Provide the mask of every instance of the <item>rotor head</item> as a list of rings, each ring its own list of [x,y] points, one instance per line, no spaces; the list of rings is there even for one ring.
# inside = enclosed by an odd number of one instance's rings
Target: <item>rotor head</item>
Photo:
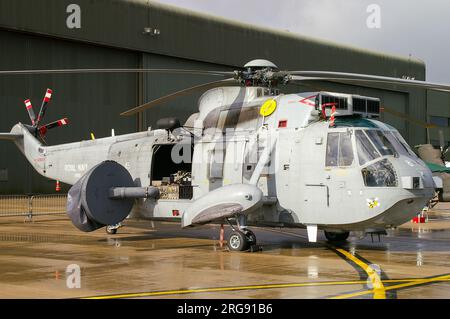
[[[283,82],[285,76],[282,72],[278,71],[278,67],[270,61],[263,59],[257,59],[250,61],[244,65],[244,71],[235,71],[235,79],[239,81],[243,86],[255,86],[274,87],[279,83]]]

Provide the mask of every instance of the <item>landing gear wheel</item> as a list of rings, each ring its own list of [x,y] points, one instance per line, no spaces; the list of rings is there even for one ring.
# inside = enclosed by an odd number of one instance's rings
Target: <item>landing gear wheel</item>
[[[243,232],[239,231],[233,231],[228,240],[227,244],[230,250],[233,251],[244,251],[248,249],[249,247],[249,240],[248,238]]]
[[[329,242],[343,242],[347,240],[349,236],[349,232],[337,233],[339,232],[329,232],[325,231],[325,236]]]
[[[116,234],[118,230],[122,225],[119,223],[120,224],[113,225],[109,225],[105,227],[106,231],[106,233],[112,235]]]
[[[113,228],[110,226],[106,226],[106,233],[112,235],[117,233],[117,228]]]

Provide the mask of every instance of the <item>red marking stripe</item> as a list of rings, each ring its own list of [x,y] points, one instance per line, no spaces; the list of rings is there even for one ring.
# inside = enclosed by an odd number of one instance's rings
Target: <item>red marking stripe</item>
[[[26,100],[24,102],[27,109],[28,110],[32,108],[32,105],[30,99]]]
[[[336,107],[334,104],[332,107],[330,121],[330,125],[328,126],[333,127],[334,127],[335,123],[335,119]]]
[[[39,128],[39,132],[41,136],[45,136],[48,130],[46,126],[41,127]]]
[[[58,121],[58,126],[60,126],[67,125],[69,122],[67,118],[65,118]]]
[[[316,98],[317,96],[318,95],[315,95],[308,97],[301,100],[299,102],[306,105],[315,107],[316,103],[309,100],[312,98]]]
[[[51,98],[52,94],[52,90],[51,89],[47,89],[46,93],[44,97],[44,102],[49,102]]]

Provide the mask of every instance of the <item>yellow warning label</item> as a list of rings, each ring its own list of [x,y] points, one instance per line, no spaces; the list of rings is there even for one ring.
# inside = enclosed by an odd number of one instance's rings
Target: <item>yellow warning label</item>
[[[260,110],[260,114],[265,117],[269,116],[276,110],[277,106],[277,104],[275,100],[271,99],[269,99],[261,106]]]

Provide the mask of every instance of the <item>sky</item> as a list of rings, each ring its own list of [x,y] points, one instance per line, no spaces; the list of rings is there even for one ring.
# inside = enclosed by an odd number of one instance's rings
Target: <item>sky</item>
[[[332,41],[348,45],[405,56],[411,56],[425,61],[427,68],[427,81],[450,83],[450,0],[291,0],[155,0],[159,2],[251,24],[273,28]]]

